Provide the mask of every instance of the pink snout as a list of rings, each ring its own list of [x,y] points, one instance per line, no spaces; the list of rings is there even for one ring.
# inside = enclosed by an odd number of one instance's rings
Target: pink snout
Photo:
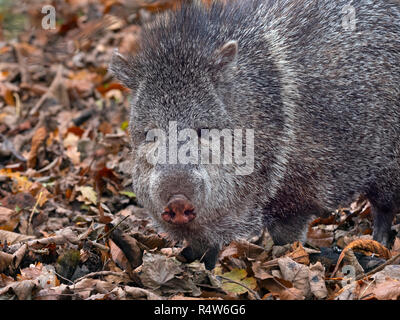
[[[166,206],[162,215],[163,220],[171,224],[178,225],[184,225],[188,223],[193,220],[196,216],[195,209],[191,202],[183,195],[174,195],[169,201]]]

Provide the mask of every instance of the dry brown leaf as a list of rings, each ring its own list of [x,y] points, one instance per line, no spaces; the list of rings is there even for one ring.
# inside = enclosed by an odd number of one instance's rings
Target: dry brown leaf
[[[29,153],[27,158],[28,162],[27,163],[29,168],[34,168],[36,165],[36,161],[38,149],[45,140],[47,135],[47,131],[45,127],[39,127],[34,134],[32,138],[31,147],[31,149]]]
[[[141,271],[140,278],[145,287],[155,290],[166,284],[166,283],[175,278],[175,276],[182,273],[183,271],[180,267],[178,262],[177,262],[172,258],[167,258],[166,256],[158,254],[145,254],[143,257],[143,263]]]
[[[0,272],[2,272],[8,268],[12,262],[13,258],[13,255],[0,251]]]
[[[380,243],[374,240],[364,239],[361,239],[353,241],[344,248],[338,260],[335,268],[331,276],[334,277],[342,261],[346,254],[346,251],[351,250],[360,252],[367,255],[375,254],[387,260],[391,257],[390,251]]]
[[[4,96],[4,99],[8,105],[15,106],[15,99],[13,95],[13,92],[10,90],[6,89]]]
[[[123,233],[118,230],[114,230],[111,234],[111,238],[115,245],[122,251],[129,262],[131,266],[132,270],[142,264],[142,257],[143,253],[137,240],[129,235]]]
[[[304,265],[309,265],[310,261],[309,259],[309,255],[304,248],[301,243],[297,241],[298,242],[293,243],[292,248],[293,251],[287,254],[286,256],[294,260],[299,263],[306,264]]]
[[[11,283],[5,287],[0,289],[0,296],[9,292],[14,293],[20,301],[21,300],[30,300],[32,297],[32,292],[37,286],[38,288],[38,282],[35,280],[25,280],[23,281],[18,281]]]
[[[148,290],[142,288],[126,286],[122,288],[124,289],[124,290],[131,299],[141,299],[145,298],[148,300],[161,300],[162,298],[158,295]]]
[[[13,278],[2,273],[1,275],[0,273],[0,286],[1,288],[6,286],[10,284],[11,283],[15,282],[15,280]]]
[[[317,226],[310,228],[309,229],[307,235],[307,241],[313,245],[317,247],[330,247],[332,244],[334,240],[334,235],[333,231],[327,230],[322,229]]]
[[[388,279],[388,280],[382,283],[376,285],[376,287],[372,290],[372,294],[379,300],[396,300],[400,299],[400,281],[394,280],[392,279]]]
[[[137,232],[131,235],[139,242],[145,246],[149,249],[160,249],[164,248],[167,244],[167,239],[160,236],[161,235],[155,234],[145,235],[142,233]]]
[[[17,212],[13,210],[9,209],[5,207],[0,207],[0,229],[10,231],[14,230],[17,225],[19,221],[19,217],[21,212]]]
[[[110,253],[112,258],[115,263],[128,273],[130,273],[132,269],[130,264],[124,253],[122,251],[110,238],[109,241]]]
[[[220,253],[219,258],[221,260],[225,260],[223,259],[231,257],[234,258],[241,258],[246,257],[251,259],[255,259],[261,254],[266,251],[265,250],[265,249],[257,245],[256,245],[244,240],[240,240],[242,241],[234,241],[230,243],[228,247],[227,247]]]
[[[18,268],[23,258],[28,250],[28,246],[27,244],[23,244],[13,255],[13,268],[16,269]]]
[[[387,265],[383,270],[378,272],[371,276],[375,281],[378,284],[385,281],[389,278],[393,280],[400,281],[400,265]]]
[[[391,250],[391,256],[393,257],[400,253],[400,238],[398,237],[397,236]]]
[[[309,280],[310,284],[311,291],[314,295],[316,297],[319,299],[323,299],[327,297],[328,293],[325,283],[325,269],[323,265],[319,262],[316,263],[310,266]]]
[[[254,274],[255,278],[260,279],[258,280],[263,280],[267,279],[271,277],[270,271],[271,267],[267,268],[263,266],[263,264],[259,261],[257,261],[252,264],[252,270]]]
[[[282,291],[279,295],[279,296],[281,300],[304,300],[305,298],[302,291],[294,287],[287,289]]]
[[[310,296],[311,292],[310,284],[309,279],[310,270],[306,265],[295,262],[290,258],[288,257],[278,258],[278,264],[284,280],[292,282],[294,287],[300,290],[303,296],[308,297]]]
[[[35,238],[34,236],[26,235],[12,232],[4,230],[0,230],[0,242],[4,243],[6,242],[11,245],[12,244],[22,241],[30,240]]]

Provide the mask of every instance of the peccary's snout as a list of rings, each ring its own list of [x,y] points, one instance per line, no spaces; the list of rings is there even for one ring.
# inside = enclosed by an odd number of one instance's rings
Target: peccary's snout
[[[164,210],[162,214],[163,220],[169,223],[177,225],[183,225],[188,223],[193,220],[196,216],[195,209],[191,202],[183,195],[174,195],[170,200]]]
[[[183,226],[191,222],[197,217],[197,219],[203,215],[203,211],[205,200],[208,196],[206,189],[206,173],[198,169],[191,166],[169,165],[157,165],[153,171],[150,180],[150,188],[149,192],[150,198],[154,205],[153,215],[157,216],[158,220],[162,220],[172,225],[179,226]]]

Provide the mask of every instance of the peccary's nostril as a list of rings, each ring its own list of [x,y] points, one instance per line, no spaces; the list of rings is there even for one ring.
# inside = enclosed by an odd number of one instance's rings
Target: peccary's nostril
[[[174,195],[169,201],[162,215],[163,220],[169,223],[177,225],[183,225],[188,223],[193,220],[196,216],[193,205],[191,203],[185,196],[181,195]]]

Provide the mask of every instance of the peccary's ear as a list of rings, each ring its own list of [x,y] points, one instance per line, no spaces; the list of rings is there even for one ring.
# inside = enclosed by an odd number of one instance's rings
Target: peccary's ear
[[[235,39],[230,41],[226,42],[223,46],[216,51],[214,57],[214,66],[219,70],[224,70],[226,67],[235,63],[238,51],[238,43]]]
[[[134,70],[131,63],[128,58],[123,55],[116,49],[115,49],[112,56],[109,68],[109,70],[114,77],[127,87],[131,89],[135,89],[137,83]]]

